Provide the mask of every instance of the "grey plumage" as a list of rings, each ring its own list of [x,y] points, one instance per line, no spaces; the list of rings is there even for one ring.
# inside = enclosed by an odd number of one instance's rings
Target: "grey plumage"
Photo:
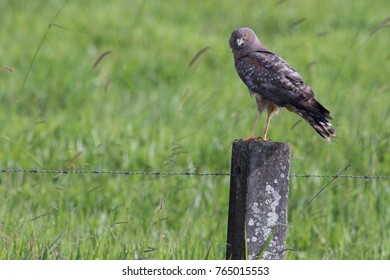
[[[301,76],[280,57],[263,46],[253,31],[248,28],[241,28],[233,31],[229,41],[229,44],[233,52],[235,66],[238,74],[242,80],[247,86],[251,94],[255,96],[258,107],[259,114],[249,138],[254,138],[254,132],[261,114],[265,108],[268,112],[268,116],[263,138],[263,140],[266,140],[269,122],[272,114],[278,111],[281,107],[285,107],[289,110],[298,114],[306,121],[323,137],[330,142],[330,136],[335,136],[336,133],[329,121],[332,119],[328,110],[315,100],[313,91],[303,80]]]

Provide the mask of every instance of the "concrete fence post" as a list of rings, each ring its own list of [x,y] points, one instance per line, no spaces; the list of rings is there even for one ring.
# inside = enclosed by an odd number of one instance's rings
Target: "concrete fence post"
[[[240,174],[231,177],[230,189],[228,223],[226,259],[284,259],[287,227],[287,218],[290,162],[291,150],[289,143],[281,142],[235,140],[232,147],[232,155],[231,174]]]

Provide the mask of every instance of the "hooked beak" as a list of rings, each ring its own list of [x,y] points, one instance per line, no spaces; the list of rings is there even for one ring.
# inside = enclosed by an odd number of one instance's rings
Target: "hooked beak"
[[[237,48],[238,46],[240,48],[243,44],[245,41],[243,38],[240,38],[236,39]]]

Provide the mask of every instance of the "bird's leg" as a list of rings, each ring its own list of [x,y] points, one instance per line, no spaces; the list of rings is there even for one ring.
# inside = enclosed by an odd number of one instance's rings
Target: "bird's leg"
[[[253,126],[253,128],[251,132],[249,137],[245,140],[249,140],[257,138],[254,136],[256,128],[258,124],[262,112],[260,111]]]
[[[271,117],[271,116],[273,112],[272,108],[271,110],[268,110],[268,114],[265,128],[263,136],[263,140],[266,141],[267,141],[267,134],[268,130]]]

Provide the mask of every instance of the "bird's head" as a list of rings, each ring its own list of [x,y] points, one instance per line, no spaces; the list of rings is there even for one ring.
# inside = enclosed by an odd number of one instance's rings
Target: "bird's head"
[[[240,28],[233,31],[230,38],[229,43],[230,46],[233,51],[249,46],[255,41],[259,41],[258,40],[254,31],[248,28]]]

